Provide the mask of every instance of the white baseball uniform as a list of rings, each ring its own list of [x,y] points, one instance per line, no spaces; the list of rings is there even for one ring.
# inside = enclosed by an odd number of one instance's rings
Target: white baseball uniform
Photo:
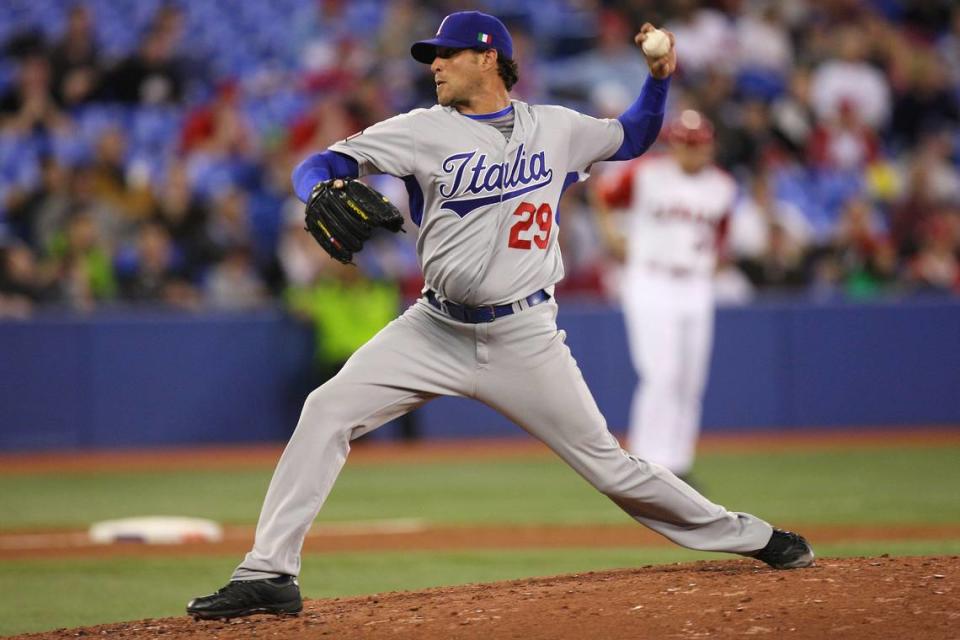
[[[664,468],[626,454],[609,431],[555,322],[558,307],[551,296],[553,285],[564,275],[557,239],[557,204],[566,185],[586,178],[591,163],[611,157],[624,140],[623,128],[618,120],[599,120],[557,106],[533,106],[515,100],[494,119],[514,112],[513,132],[507,136],[480,116],[466,116],[447,106],[416,110],[379,123],[330,148],[357,161],[361,174],[386,173],[404,179],[411,201],[411,217],[420,228],[417,247],[427,289],[425,296],[358,350],[335,377],[309,395],[296,429],[278,465],[263,505],[254,547],[233,575],[236,581],[299,573],[302,541],[348,456],[350,440],[441,395],[472,397],[494,408],[549,446],[578,473],[635,519],[683,546],[695,549],[747,553],[763,548],[772,534],[771,526],[754,516],[729,511],[707,500]],[[491,322],[467,322],[460,319],[486,315]]]
[[[643,459],[662,464],[679,476],[689,474],[693,463],[700,422],[702,401],[712,345],[713,323],[713,277],[717,264],[718,252],[738,190],[732,176],[712,165],[694,174],[685,173],[671,156],[652,155],[630,162],[622,171],[605,179],[600,193],[609,205],[626,208],[627,262],[622,281],[622,300],[632,359],[640,379],[631,409],[627,449]]]

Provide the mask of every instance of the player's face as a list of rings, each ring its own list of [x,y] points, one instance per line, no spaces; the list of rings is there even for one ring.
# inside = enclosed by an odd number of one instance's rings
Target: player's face
[[[476,52],[469,49],[451,49],[443,47],[437,47],[437,56],[431,65],[431,69],[436,85],[438,103],[443,106],[453,106],[469,104],[472,99],[482,87],[482,79],[480,65],[480,57]]]
[[[674,156],[683,171],[687,173],[694,173],[698,172],[710,164],[713,159],[714,148],[712,142],[697,142],[693,143],[675,142],[670,146]]]

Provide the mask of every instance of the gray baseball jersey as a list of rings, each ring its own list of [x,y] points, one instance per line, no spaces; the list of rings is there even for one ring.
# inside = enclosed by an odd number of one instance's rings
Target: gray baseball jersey
[[[416,110],[383,121],[329,148],[357,159],[361,174],[386,173],[404,179],[411,196],[411,217],[421,227],[417,247],[426,284],[443,298],[470,305],[506,304],[554,284],[564,276],[557,234],[557,206],[564,189],[573,182],[585,179],[590,165],[611,156],[623,142],[623,127],[617,119],[596,119],[559,106],[534,106],[513,100],[515,119],[509,142],[494,127],[444,106]]]
[[[705,498],[666,469],[626,454],[610,432],[556,323],[557,303],[543,295],[528,305],[518,302],[561,279],[563,271],[557,239],[557,204],[566,185],[583,178],[592,163],[612,156],[625,135],[619,120],[597,120],[560,107],[534,106],[514,101],[515,121],[509,141],[494,127],[445,107],[414,111],[385,121],[330,147],[357,160],[361,175],[382,171],[405,179],[411,198],[411,215],[420,228],[418,249],[427,285],[448,301],[474,306],[512,304],[510,313],[487,322],[467,323],[449,315],[449,307],[420,300],[358,350],[337,375],[309,395],[296,428],[272,478],[258,523],[254,547],[234,573],[234,581],[299,574],[301,548],[308,529],[324,503],[349,453],[351,440],[439,396],[471,397],[497,410],[551,448],[580,475],[638,521],[681,545],[696,549],[748,553],[761,549],[771,537],[771,525],[751,515],[729,511]]]

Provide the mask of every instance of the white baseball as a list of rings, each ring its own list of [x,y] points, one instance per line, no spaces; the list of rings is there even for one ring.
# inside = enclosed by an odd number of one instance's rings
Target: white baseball
[[[670,46],[670,40],[668,35],[660,29],[656,29],[647,32],[642,44],[642,49],[645,54],[652,58],[659,58],[664,56],[669,52]]]

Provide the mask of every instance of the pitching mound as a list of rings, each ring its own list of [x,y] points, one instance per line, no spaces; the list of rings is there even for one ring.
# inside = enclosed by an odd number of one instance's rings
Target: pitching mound
[[[358,597],[308,601],[299,617],[258,616],[226,622],[212,621],[198,622],[186,617],[123,623],[21,636],[38,640],[84,637],[107,637],[112,639],[317,638],[414,638],[418,640],[445,640],[453,638],[518,639],[722,638],[746,636],[800,639],[956,638],[960,623],[960,557],[822,559],[811,569],[775,572],[749,560],[736,560],[650,567]]]

